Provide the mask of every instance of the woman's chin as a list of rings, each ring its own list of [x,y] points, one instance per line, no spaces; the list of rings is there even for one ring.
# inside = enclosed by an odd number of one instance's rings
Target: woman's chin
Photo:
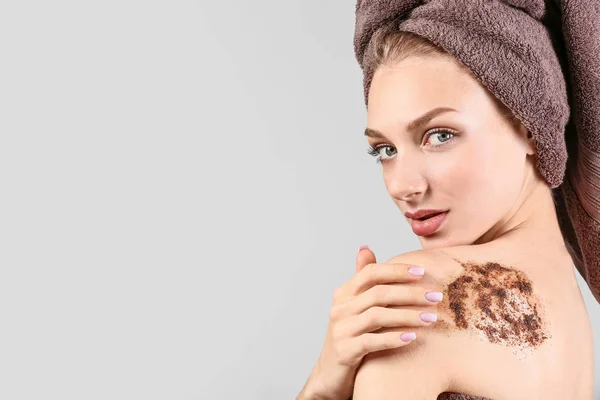
[[[424,237],[419,237],[421,244],[423,249],[439,248],[452,246],[448,237],[443,235],[442,232],[436,232],[436,234]]]
[[[423,249],[429,249],[460,246],[472,244],[472,241],[466,240],[462,240],[454,235],[446,234],[443,229],[434,234],[427,236],[423,237],[419,237],[419,240]]]

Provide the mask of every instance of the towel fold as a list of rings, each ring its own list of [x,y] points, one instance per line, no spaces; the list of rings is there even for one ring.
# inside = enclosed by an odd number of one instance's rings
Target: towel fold
[[[521,121],[534,137],[536,146],[536,167],[553,191],[560,228],[575,265],[585,279],[596,299],[600,303],[600,0],[589,0],[357,0],[354,45],[356,57],[364,73],[364,100],[368,108],[368,92],[376,64],[371,38],[376,31],[385,25],[394,24],[398,30],[411,32],[427,39],[448,52],[469,69],[478,80]]]

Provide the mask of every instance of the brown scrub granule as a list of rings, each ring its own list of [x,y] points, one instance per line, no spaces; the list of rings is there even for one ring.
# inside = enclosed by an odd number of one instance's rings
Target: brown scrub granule
[[[444,288],[445,298],[441,305],[452,316],[455,327],[461,329],[474,329],[480,332],[488,341],[522,349],[527,348],[536,348],[550,337],[546,325],[538,308],[541,304],[533,292],[532,283],[525,273],[519,270],[503,266],[496,262],[489,262],[482,264],[458,261],[464,268],[464,272]],[[445,325],[446,329],[450,329],[450,325]]]

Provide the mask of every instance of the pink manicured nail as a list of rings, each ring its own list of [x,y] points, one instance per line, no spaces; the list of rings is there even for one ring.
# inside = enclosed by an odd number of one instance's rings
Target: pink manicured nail
[[[408,269],[409,274],[410,274],[414,276],[423,276],[424,274],[424,268],[420,267],[412,267]]]
[[[364,249],[369,249],[369,246],[367,245],[361,245],[359,248],[358,252],[359,252]]]
[[[414,333],[404,333],[400,336],[401,338],[401,340],[405,342],[409,342],[416,339],[416,334]]]
[[[433,302],[441,302],[443,298],[443,294],[440,292],[427,292],[425,295],[425,297],[428,301]]]
[[[436,322],[437,320],[437,314],[433,313],[421,313],[420,315],[420,319],[424,322]]]

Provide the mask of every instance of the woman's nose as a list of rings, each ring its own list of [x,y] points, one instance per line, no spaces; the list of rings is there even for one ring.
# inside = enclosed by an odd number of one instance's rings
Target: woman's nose
[[[414,201],[423,196],[427,188],[427,183],[424,177],[414,170],[410,171],[405,171],[403,172],[393,173],[389,175],[388,190],[389,194],[394,198],[400,201],[406,201],[404,202]]]

